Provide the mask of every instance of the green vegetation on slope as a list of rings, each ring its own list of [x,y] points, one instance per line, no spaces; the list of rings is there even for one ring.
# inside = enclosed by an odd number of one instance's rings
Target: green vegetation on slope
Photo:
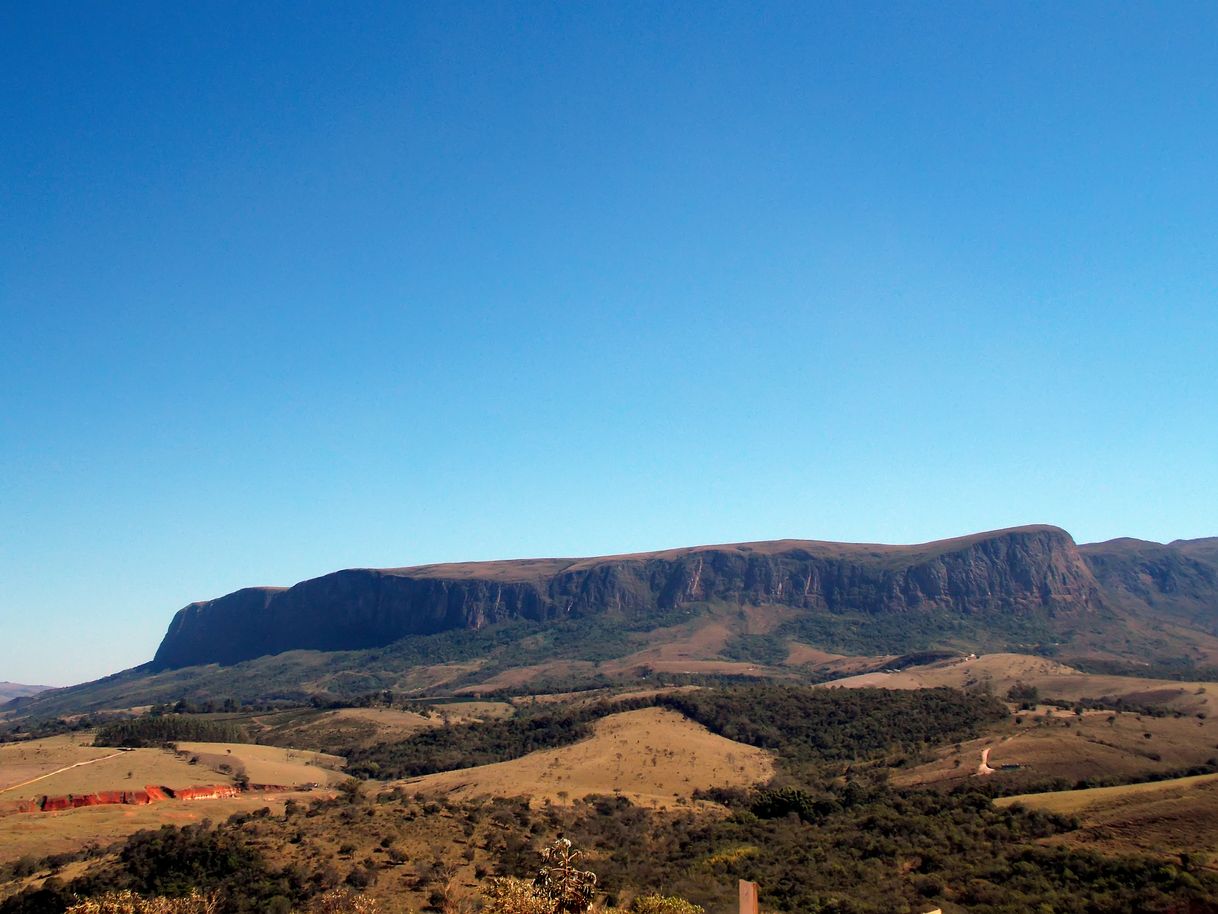
[[[582,708],[554,707],[523,711],[508,719],[445,726],[421,731],[401,741],[339,751],[348,757],[348,772],[362,777],[402,778],[508,760],[539,750],[570,744],[591,734],[591,723],[609,714],[651,706],[665,707],[680,712],[726,738],[779,752],[792,760],[862,758],[889,751],[905,750],[972,737],[987,723],[1006,718],[1006,709],[992,698],[944,688],[898,692],[875,689],[829,689],[794,686],[760,685],[697,690],[606,702]]]
[[[106,724],[99,729],[94,740],[94,746],[105,746],[138,748],[159,746],[165,743],[178,741],[232,743],[250,742],[244,729],[229,723],[188,715],[170,714],[166,715],[147,715],[127,720],[116,721]]]
[[[986,724],[1006,719],[1006,707],[992,697],[948,688],[909,690],[811,688],[804,686],[755,685],[733,688],[672,693],[656,697],[657,703],[676,710],[728,739],[778,751],[783,757],[795,761],[814,759],[828,761],[865,758],[890,751],[904,751],[971,738]]]
[[[180,827],[165,826],[157,830],[138,832],[123,843],[113,864],[101,871],[65,884],[54,878],[40,888],[24,891],[0,903],[1,914],[58,914],[79,897],[95,896],[119,890],[129,890],[141,895],[176,897],[189,895],[192,890],[217,893],[223,914],[252,914],[275,910],[287,911],[293,902],[309,896],[309,888],[301,872],[272,866],[252,843],[236,828],[213,828],[210,823]]]
[[[211,665],[156,671],[145,665],[93,682],[24,700],[20,713],[41,719],[108,708],[164,704],[220,705],[227,701],[243,705],[297,705],[314,700],[327,703],[387,690],[429,691],[436,679],[444,678],[444,692],[488,678],[501,671],[557,660],[598,662],[631,654],[647,645],[647,634],[661,627],[688,622],[706,608],[689,608],[645,617],[624,617],[612,613],[540,623],[521,620],[474,630],[453,630],[430,635],[408,637],[384,647],[328,652],[296,650],[224,666]],[[440,677],[427,676],[427,669],[444,669],[446,664],[470,664],[470,670]]]

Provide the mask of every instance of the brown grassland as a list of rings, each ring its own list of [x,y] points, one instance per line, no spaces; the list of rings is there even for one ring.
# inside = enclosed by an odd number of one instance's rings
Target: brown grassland
[[[1065,844],[1111,854],[1139,853],[1174,858],[1186,854],[1211,866],[1218,862],[1218,775],[1202,775],[1149,783],[1004,797],[995,801],[999,805],[1021,804],[1026,807],[1076,816],[1081,824],[1076,831],[1049,839],[1050,843]]]
[[[954,786],[975,777],[984,749],[990,748],[989,765],[996,770],[1005,765],[1016,765],[1020,768],[987,776],[1012,786],[1031,785],[1059,778],[1073,783],[1088,778],[1133,778],[1165,775],[1204,764],[1218,756],[1218,722],[1192,717],[1156,717],[1128,712],[1086,711],[1082,716],[1041,705],[1035,711],[1016,711],[1011,721],[983,737],[935,750],[933,760],[908,769],[894,771],[892,781],[896,786]]]
[[[51,813],[37,813],[0,816],[0,864],[29,855],[35,857],[76,851],[91,845],[103,847],[144,829],[155,829],[165,825],[181,826],[200,822],[206,819],[220,820],[239,812],[246,812],[265,807],[281,811],[286,800],[293,797],[301,802],[314,796],[325,797],[334,795],[333,789],[308,793],[247,793],[234,798],[201,800],[188,802],[167,801],[147,806],[98,806]]]
[[[515,760],[404,780],[400,785],[409,792],[465,799],[483,795],[504,797],[526,795],[534,802],[558,802],[594,794],[618,794],[638,805],[662,808],[689,804],[692,791],[717,786],[747,786],[767,780],[773,773],[773,760],[768,752],[720,737],[673,711],[655,707],[611,715],[597,722],[593,737],[569,746],[533,753]]]
[[[5,792],[24,782],[50,774],[65,767],[86,762],[92,762],[116,754],[113,748],[92,747],[93,735],[90,731],[66,734],[35,741],[0,744],[0,800],[20,798],[23,794]]]
[[[404,739],[421,730],[443,725],[445,721],[458,722],[478,721],[511,715],[515,711],[508,702],[476,701],[455,701],[432,705],[419,711],[384,707],[346,708],[317,712],[296,710],[258,714],[248,717],[248,726],[260,742],[291,749],[349,747]]]
[[[829,685],[836,687],[876,687],[892,689],[913,689],[946,686],[962,689],[988,688],[1001,697],[1017,682],[1036,686],[1043,696],[1072,701],[1087,699],[1123,699],[1134,704],[1158,706],[1188,714],[1211,712],[1211,702],[1218,694],[1218,686],[1213,683],[1151,679],[1085,673],[1049,659],[1021,654],[997,653],[983,655],[974,659],[955,659],[898,672],[874,672],[832,681]]]
[[[380,739],[395,738],[399,739],[440,722],[412,711],[382,708],[351,708],[301,716],[293,714],[269,714],[255,716],[250,723],[259,729],[259,738],[279,746],[295,748],[320,746],[357,745]]]
[[[310,784],[332,785],[347,779],[338,771],[343,759],[307,751],[243,744],[179,743],[182,756],[161,748],[124,751],[90,746],[92,733],[74,734],[0,745],[0,774],[10,789],[0,792],[0,801],[107,791],[141,790],[149,784],[174,788],[232,783],[232,775],[243,772],[254,782],[287,786]],[[166,824],[182,825],[268,806],[281,806],[288,797],[331,796],[334,791],[323,789],[312,794],[296,792],[248,793],[236,798],[212,799],[186,802],[171,800],[144,806],[115,805],[90,807],[57,812],[16,813],[0,816],[0,863],[29,854],[38,855],[75,851],[91,843],[103,845],[137,831]],[[66,768],[25,786],[12,787],[13,783]]]
[[[306,750],[236,743],[178,742],[178,749],[196,759],[199,767],[205,766],[218,774],[227,774],[226,767],[234,773],[243,773],[254,784],[285,786],[317,785],[324,786],[339,783],[347,778],[340,771],[346,760],[338,756]]]
[[[31,741],[0,745],[0,776],[8,786],[0,790],[0,801],[18,800],[51,795],[81,794],[107,790],[140,790],[147,784],[181,787],[229,782],[227,778],[204,766],[189,764],[187,760],[161,749],[139,749],[121,752],[112,749],[90,747],[91,735],[74,734]],[[12,786],[42,774],[39,780],[19,786]],[[75,767],[78,762],[89,762]]]

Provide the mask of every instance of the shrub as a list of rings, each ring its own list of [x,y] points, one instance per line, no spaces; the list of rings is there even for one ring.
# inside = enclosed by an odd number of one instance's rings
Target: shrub
[[[532,883],[513,877],[495,878],[484,894],[483,912],[487,914],[584,914],[591,908],[598,879],[594,873],[578,869],[576,865],[581,855],[572,848],[571,840],[560,838],[542,851],[543,864]]]
[[[160,897],[144,898],[128,890],[113,892],[79,902],[67,908],[66,914],[217,914],[218,903],[215,895],[193,892],[184,898],[170,898]]]
[[[704,914],[704,908],[677,896],[646,895],[636,898],[629,907],[630,914]]]
[[[308,914],[379,914],[380,909],[375,899],[346,889],[337,889],[323,894],[312,899],[307,909]]]
[[[530,881],[511,876],[492,879],[488,888],[483,891],[482,914],[553,914],[555,904],[545,893]]]

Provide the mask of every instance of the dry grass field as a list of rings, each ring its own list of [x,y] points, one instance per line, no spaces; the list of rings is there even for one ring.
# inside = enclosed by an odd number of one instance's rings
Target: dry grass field
[[[433,704],[430,709],[434,713],[443,715],[455,722],[478,722],[509,717],[515,714],[515,706],[509,701],[455,701]]]
[[[995,801],[1000,805],[1020,804],[1032,808],[1076,816],[1080,822],[1079,830],[1052,839],[1053,843],[1062,843],[1113,854],[1136,853],[1172,857],[1187,853],[1213,867],[1218,861],[1218,775],[1202,775],[1151,783],[1008,797]]]
[[[636,677],[644,670],[654,673],[716,675],[758,675],[759,671],[776,678],[788,678],[795,674],[787,669],[814,661],[834,669],[851,670],[874,666],[872,658],[843,658],[801,646],[794,653],[795,660],[774,666],[724,658],[720,655],[738,634],[766,634],[794,614],[790,607],[765,605],[714,609],[692,621],[648,632],[642,648],[617,658],[596,662],[581,660],[557,660],[531,665],[517,666],[456,690],[456,694],[479,695],[503,689],[520,690],[541,679],[574,679],[582,677]]]
[[[533,800],[558,802],[587,795],[619,793],[637,804],[665,808],[685,802],[695,789],[716,786],[745,786],[768,779],[773,773],[773,760],[767,752],[714,735],[701,726],[672,711],[655,707],[611,715],[597,722],[593,737],[573,745],[534,753],[519,759],[485,766],[425,776],[400,782],[410,792],[451,795],[460,798],[480,796],[528,796]]]
[[[403,671],[392,686],[395,690],[406,692],[430,689],[450,688],[458,680],[478,671],[485,663],[484,658],[466,661],[455,661],[447,663],[412,666]]]
[[[1058,777],[1074,783],[1085,778],[1130,777],[1168,773],[1201,765],[1218,756],[1218,721],[1193,717],[1153,717],[1126,712],[1090,711],[1081,716],[1041,705],[1035,712],[1018,712],[1010,725],[997,733],[938,750],[933,761],[913,768],[894,771],[892,779],[895,785],[953,786],[976,776],[983,749],[990,749],[989,765],[996,770],[1005,765],[1020,765],[1018,770],[996,772],[986,776],[1017,785],[1030,785]]]
[[[1144,679],[1132,677],[1088,674],[1048,659],[1023,654],[989,654],[973,659],[956,659],[898,672],[875,672],[832,681],[828,685],[834,687],[877,687],[893,689],[912,689],[945,686],[957,688],[990,688],[996,696],[1002,696],[1017,682],[1037,686],[1043,697],[1073,701],[1084,699],[1123,699],[1134,704],[1159,706],[1189,714],[1218,711],[1210,702],[1218,696],[1218,683]]]
[[[73,733],[39,740],[0,744],[0,799],[16,799],[20,796],[15,793],[6,795],[5,791],[19,784],[69,766],[85,762],[92,762],[114,754],[114,749],[92,747],[93,733]]]
[[[147,784],[181,787],[206,784],[227,783],[229,779],[203,766],[193,765],[162,749],[141,749],[119,752],[115,749],[90,747],[92,735],[73,734],[32,741],[0,745],[0,778],[6,786],[0,789],[0,801],[20,800],[50,795],[81,794],[112,790],[140,790]],[[24,783],[34,777],[40,777],[31,783]]]
[[[340,772],[345,763],[343,758],[313,751],[260,745],[212,743],[178,742],[178,749],[198,759],[197,764],[188,767],[208,770],[206,783],[214,783],[225,778],[226,774],[244,773],[252,783],[282,786],[318,785],[323,786],[339,783],[347,778]],[[231,772],[224,772],[223,767],[229,768]]]
[[[307,800],[311,795],[330,796],[334,791],[312,793],[245,794],[238,797],[181,802],[168,801],[146,806],[95,806],[60,812],[0,816],[0,864],[29,855],[36,857],[76,851],[92,844],[104,846],[144,829],[154,829],[164,825],[182,826],[208,819],[219,821],[235,813],[268,807],[274,812],[281,812],[286,799]],[[215,774],[208,772],[214,782]]]
[[[437,717],[427,717],[413,711],[379,708],[352,708],[337,710],[301,713],[297,711],[255,715],[250,719],[251,729],[255,729],[259,741],[282,747],[302,748],[365,745],[380,741],[406,738],[419,730],[438,725],[442,721]]]
[[[586,661],[571,661],[561,660],[532,665],[515,667],[502,671],[476,684],[455,689],[454,695],[482,695],[493,691],[520,689],[539,678],[573,678],[593,675],[596,671],[596,664]]]
[[[695,685],[684,685],[680,686],[665,686],[654,688],[641,688],[618,690],[609,688],[593,689],[576,692],[553,693],[530,696],[515,697],[511,699],[513,705],[517,707],[552,704],[564,704],[576,708],[599,704],[608,700],[626,700],[636,698],[645,698],[666,694],[694,691],[703,687]]]
[[[346,779],[340,770],[344,759],[312,752],[242,744],[180,743],[178,748],[199,759],[195,764],[164,749],[138,749],[127,751],[92,747],[92,733],[81,733],[0,745],[0,802],[70,794],[141,790],[149,784],[174,788],[232,783],[232,775],[244,771],[252,782],[285,786],[316,784],[324,789],[314,795],[333,795],[325,787]],[[294,791],[283,793],[254,792],[237,797],[184,802],[169,800],[146,806],[115,805],[87,807],[57,812],[14,813],[0,816],[0,863],[29,854],[37,856],[78,850],[91,843],[104,845],[145,828],[155,828],[165,824],[181,825],[263,807],[280,808],[288,797],[305,798],[311,794]],[[41,779],[21,785],[35,776]]]
[[[873,668],[878,664],[891,658],[891,656],[854,656],[835,654],[800,642],[792,641],[788,643],[788,654],[784,665],[791,667],[808,667],[831,671],[843,675]]]
[[[995,800],[995,804],[1002,807],[1018,804],[1047,811],[1068,815],[1075,815],[1095,809],[1108,809],[1118,805],[1139,805],[1147,802],[1160,800],[1169,795],[1185,799],[1199,796],[1200,789],[1218,781],[1218,774],[1206,774],[1174,779],[1136,784],[1028,794],[1004,797]]]

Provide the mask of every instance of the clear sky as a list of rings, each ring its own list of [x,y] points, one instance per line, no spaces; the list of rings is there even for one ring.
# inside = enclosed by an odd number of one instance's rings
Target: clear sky
[[[518,3],[6,3],[0,20],[0,679],[64,685],[148,660],[176,608],[250,584],[288,584],[342,567],[547,555],[581,555],[776,537],[912,542],[1023,523],[1059,523],[1082,542],[1124,535],[1160,540],[1218,534],[1218,9],[1211,3]]]

